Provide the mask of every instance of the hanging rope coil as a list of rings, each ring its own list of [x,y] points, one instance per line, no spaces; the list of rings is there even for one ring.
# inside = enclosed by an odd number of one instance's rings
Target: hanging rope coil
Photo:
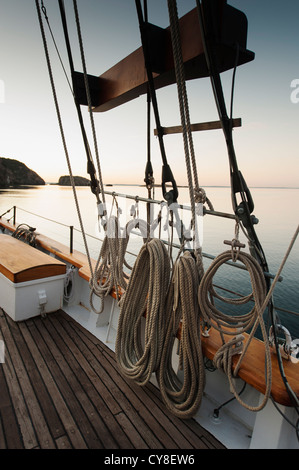
[[[119,242],[119,223],[118,218],[111,215],[107,222],[107,230],[97,261],[95,268],[90,280],[90,305],[95,313],[102,313],[104,308],[104,298],[110,293],[115,285],[116,293],[118,287],[117,264],[117,257]],[[93,298],[95,294],[100,300],[100,308],[97,310],[94,305]]]
[[[116,358],[122,372],[126,377],[132,379],[140,385],[145,385],[159,366],[164,338],[165,325],[164,314],[165,301],[170,277],[170,260],[166,249],[162,241],[158,239],[154,239],[143,245],[135,262],[125,294],[122,298],[116,342]],[[142,331],[142,321],[145,311],[146,313],[144,335]]]
[[[228,261],[236,261],[236,254],[234,250],[228,250],[221,254],[215,259],[205,273],[198,290],[198,299],[203,320],[220,332],[223,341],[223,345],[214,356],[214,364],[219,368],[224,370],[228,377],[231,388],[237,400],[245,407],[253,411],[260,411],[266,404],[270,394],[272,377],[271,370],[271,359],[269,343],[263,318],[263,312],[267,304],[267,292],[265,280],[263,272],[257,260],[250,255],[244,252],[238,252],[237,257],[238,261],[244,264],[250,276],[252,291],[250,294],[237,299],[233,299],[220,296],[215,290],[213,286],[213,278],[220,267]],[[265,347],[265,363],[266,391],[261,404],[255,408],[248,405],[241,400],[235,387],[233,378],[237,377],[243,358],[256,331],[259,325],[260,326]],[[254,306],[248,313],[240,315],[229,315],[225,314],[215,307],[213,300],[215,298],[229,304],[240,305],[248,303],[250,300],[254,300]],[[232,363],[234,354],[239,354],[239,358],[233,372],[232,371]],[[250,331],[247,342],[243,345],[244,336],[241,334]],[[233,336],[232,340],[225,342],[223,334]]]
[[[188,251],[176,261],[166,303],[166,322],[168,326],[157,377],[163,399],[171,412],[180,418],[186,419],[195,415],[200,406],[205,382],[204,364],[201,345],[199,308],[197,298],[198,280],[198,272],[194,258]],[[173,349],[180,323],[181,323],[180,352],[180,362],[183,369],[183,380],[181,381],[178,375],[174,370],[172,364]]]
[[[107,222],[106,233],[94,271],[90,281],[90,305],[95,313],[102,313],[104,308],[104,299],[111,291],[114,287],[118,300],[120,300],[120,289],[126,291],[129,277],[124,270],[124,266],[131,270],[133,269],[127,262],[125,257],[130,235],[133,229],[139,228],[145,243],[147,240],[147,235],[149,231],[148,225],[143,219],[133,219],[128,222],[122,233],[119,223],[119,218],[116,216],[110,216]],[[100,300],[100,308],[96,310],[93,299],[96,295]]]

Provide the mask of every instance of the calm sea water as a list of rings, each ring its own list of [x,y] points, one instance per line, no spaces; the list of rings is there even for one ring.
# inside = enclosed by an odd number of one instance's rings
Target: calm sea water
[[[0,215],[13,206],[17,206],[17,222],[30,224],[39,231],[68,245],[69,241],[69,225],[80,228],[72,188],[53,185],[35,187],[0,190]],[[270,272],[275,274],[283,258],[299,222],[298,212],[299,202],[299,189],[281,188],[255,188],[251,190],[255,205],[254,214],[259,220],[256,230],[266,255]],[[299,240],[297,240],[282,273],[283,281],[278,283],[274,292],[274,302],[277,307],[299,312]],[[203,252],[216,255],[228,249],[222,240],[234,238],[235,225],[234,220],[207,215],[202,220],[202,240]],[[97,258],[100,247],[99,236],[103,238],[103,230],[99,235],[95,197],[87,187],[77,188],[77,195],[84,229],[88,236],[88,249],[92,257]],[[228,267],[220,270],[218,277],[220,282],[225,286],[243,294],[248,292],[248,275],[242,271]],[[216,211],[231,213],[230,189],[226,187],[207,187],[206,192]],[[278,312],[282,322],[291,331],[293,338],[299,338],[299,316]],[[136,186],[119,186],[107,187],[108,191],[147,197],[147,189]],[[122,210],[123,225],[130,218],[130,210],[135,200],[116,198]],[[81,234],[75,229],[74,248],[85,252]],[[137,254],[142,242],[139,238],[133,236],[129,246],[129,250]],[[189,198],[187,188],[179,188],[179,202],[188,205]],[[138,204],[140,217],[147,218],[142,203]],[[156,188],[154,198],[162,201],[160,189]],[[211,261],[207,258],[203,261],[206,269]],[[112,198],[107,195],[108,208],[112,203]],[[167,239],[167,232],[162,229],[162,235]],[[12,211],[3,217],[12,217]],[[241,241],[246,241],[241,233]],[[59,222],[55,225],[51,220]]]

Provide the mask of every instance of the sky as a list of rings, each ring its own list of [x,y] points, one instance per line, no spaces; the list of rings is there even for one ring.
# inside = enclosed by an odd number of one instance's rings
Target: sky
[[[295,0],[228,0],[229,4],[243,11],[248,19],[247,48],[255,53],[255,60],[237,68],[234,98],[234,117],[242,119],[242,127],[234,129],[234,143],[239,166],[249,187],[262,186],[299,187],[299,144],[298,139],[299,93],[299,2]],[[19,160],[35,171],[47,182],[57,182],[60,176],[68,173],[54,105],[34,0],[0,0],[0,156]],[[142,96],[122,106],[94,116],[103,178],[104,183],[143,184],[146,157],[146,97]],[[78,0],[78,4],[88,73],[98,76],[141,45],[139,29],[134,0]],[[86,158],[74,103],[51,39],[45,26],[63,125],[73,174],[86,176]],[[200,186],[229,185],[229,165],[224,137],[221,130],[193,133]],[[195,123],[218,119],[216,108],[209,79],[188,81],[187,86],[191,120]],[[168,161],[178,184],[187,184],[182,135],[171,135],[164,138]],[[180,125],[176,85],[157,91],[159,111],[162,126]],[[44,0],[52,30],[68,74],[69,70],[57,0]],[[148,0],[149,21],[163,28],[169,25],[166,0]],[[75,25],[72,0],[65,0],[76,71],[82,71]],[[152,159],[156,184],[161,182],[161,158],[157,139],[152,133]],[[229,108],[232,71],[222,74],[223,87]],[[180,17],[196,6],[195,0],[177,0]],[[88,134],[91,136],[87,107],[81,107]]]

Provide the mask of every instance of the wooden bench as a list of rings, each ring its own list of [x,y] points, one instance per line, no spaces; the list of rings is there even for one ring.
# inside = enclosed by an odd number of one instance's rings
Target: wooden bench
[[[46,314],[57,310],[62,307],[63,301],[63,290],[67,264],[29,245],[18,239],[6,234],[0,234],[0,307],[15,321],[22,321],[41,314]]]
[[[11,281],[14,283],[18,283],[65,274],[66,272],[66,265],[62,262],[48,255],[9,235],[1,234],[0,237],[0,272]]]
[[[78,268],[78,275],[89,283],[91,275],[89,264],[87,258],[87,256],[83,253],[75,250],[71,253],[69,249],[66,245],[61,243],[46,236],[38,233],[36,236],[36,245],[41,248],[49,252],[68,263]],[[10,223],[6,221],[2,218],[0,218],[0,226],[13,233],[16,230],[17,226]],[[110,295],[116,299],[117,297],[118,299],[115,289],[112,289]],[[96,260],[91,258],[91,263],[93,269],[96,264]],[[119,295],[122,295],[123,292],[121,288],[119,291]]]

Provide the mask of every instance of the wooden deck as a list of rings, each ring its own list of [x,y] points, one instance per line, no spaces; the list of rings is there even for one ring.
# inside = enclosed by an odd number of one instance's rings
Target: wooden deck
[[[222,444],[193,420],[182,421],[170,414],[161,401],[158,390],[151,384],[142,388],[128,381],[120,375],[113,353],[108,347],[61,311],[48,315],[45,319],[38,317],[18,323],[13,322],[0,308],[0,339],[4,340],[5,352],[5,362],[0,365],[0,449],[70,449],[208,449],[225,448]]]

